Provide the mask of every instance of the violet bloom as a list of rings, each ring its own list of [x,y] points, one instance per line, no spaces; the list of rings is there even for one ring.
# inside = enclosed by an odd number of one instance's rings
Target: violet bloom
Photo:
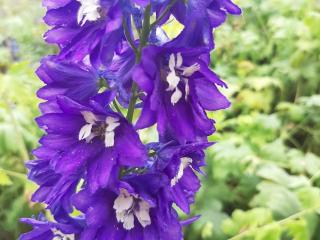
[[[230,103],[219,91],[217,86],[226,87],[225,83],[220,80],[209,68],[208,53],[205,48],[189,49],[183,48],[179,48],[148,46],[143,52],[141,64],[137,65],[133,74],[133,78],[140,88],[147,95],[142,97],[143,105],[141,115],[136,125],[137,129],[147,128],[156,123],[160,136],[168,134],[183,143],[187,141],[193,142],[200,138],[211,135],[214,131],[214,122],[207,117],[205,110],[209,110],[213,111],[229,107]]]
[[[133,176],[127,177],[122,181],[114,185],[109,189],[100,190],[93,194],[86,190],[80,191],[73,199],[74,204],[77,209],[85,213],[86,222],[87,224],[79,239],[82,240],[93,239],[100,240],[109,239],[120,240],[124,239],[137,240],[157,240],[161,239],[182,240],[182,231],[178,216],[172,205],[167,187],[169,183],[167,178],[158,174],[147,174],[145,175]]]
[[[107,81],[108,87],[116,92],[116,97],[120,104],[124,107],[128,107],[131,95],[132,76],[133,70],[136,64],[136,57],[133,50],[128,44],[124,44],[120,52],[115,55],[111,63],[107,66],[105,70],[101,72],[101,76]],[[159,27],[150,34],[149,42],[157,45],[161,45],[169,40],[163,31]]]
[[[46,100],[46,102],[40,104],[40,108],[43,113],[57,112],[61,111],[56,101],[57,96],[63,95],[80,102],[87,102],[92,97],[98,93],[98,91],[104,80],[100,79],[98,72],[91,67],[83,64],[77,64],[67,61],[58,61],[56,56],[50,56],[42,59],[40,67],[39,67],[36,72],[38,76],[46,85],[39,89],[37,93],[39,98]]]
[[[116,55],[114,57],[111,63],[102,74],[102,77],[106,79],[108,83],[109,88],[117,92],[116,97],[120,104],[125,107],[128,107],[131,95],[130,90],[131,92],[132,78],[132,72],[135,65],[135,55],[133,51],[129,46],[125,45],[121,51]]]
[[[123,16],[123,12],[119,0],[61,0],[57,1],[53,0],[43,0],[43,4],[48,10],[44,19],[47,25],[54,27],[45,34],[45,40],[49,43],[54,43],[59,45],[61,49],[59,56],[62,59],[70,59],[76,62],[81,62],[88,54],[92,63],[97,66],[110,62],[117,47],[123,38],[122,20]]]
[[[40,142],[46,148],[59,151],[59,155],[51,160],[51,164],[57,173],[68,175],[81,169],[86,169],[86,177],[90,191],[95,191],[100,187],[106,187],[111,173],[115,169],[121,166],[138,167],[144,166],[147,156],[145,148],[141,142],[138,135],[133,128],[123,117],[107,108],[107,104],[110,100],[103,102],[99,102],[101,97],[104,101],[111,97],[109,92],[105,92],[95,101],[91,100],[91,106],[86,106],[82,105],[66,97],[58,97],[58,103],[62,113],[51,113],[45,114],[37,119],[39,126],[47,132]]]
[[[73,223],[64,222],[66,223],[61,223],[49,222],[41,213],[38,218],[39,219],[25,218],[21,219],[21,223],[22,222],[32,226],[33,230],[27,233],[22,234],[19,238],[19,240],[73,240],[77,239],[77,234],[81,231],[81,227],[80,223],[73,222]]]
[[[26,223],[32,225],[33,230],[21,236],[20,240],[106,240],[183,240],[182,227],[197,220],[198,216],[180,222],[175,205],[187,214],[201,185],[197,175],[205,164],[203,151],[212,144],[207,142],[207,137],[215,131],[214,121],[208,118],[206,112],[227,108],[230,104],[217,87],[227,87],[210,69],[210,50],[214,49],[212,30],[226,20],[227,13],[238,14],[242,11],[229,0],[132,0],[43,0],[43,4],[48,10],[44,19],[51,28],[45,35],[46,42],[57,44],[60,50],[57,56],[50,56],[42,60],[37,74],[46,85],[37,92],[38,96],[46,101],[39,106],[43,114],[35,120],[46,133],[40,140],[41,146],[32,152],[36,159],[27,163],[30,179],[40,186],[32,197],[33,201],[44,203],[56,222],[50,222],[45,219],[22,219]],[[176,39],[170,40],[160,26],[173,14],[185,27]],[[136,130],[149,127],[157,123],[159,142],[143,145]],[[141,107],[141,112],[135,127],[131,124],[135,109]],[[127,108],[127,120],[123,115],[116,102]],[[76,207],[81,213],[77,218],[71,217]],[[119,111],[112,111],[111,104]],[[168,16],[162,15],[165,8]],[[157,19],[153,22],[154,12]]]
[[[222,24],[226,19],[228,14],[238,15],[241,14],[241,9],[230,0],[187,0],[189,1],[180,0],[176,1],[176,2],[168,13],[159,24],[163,24],[170,18],[171,14],[174,15],[177,20],[185,26],[185,27],[181,34],[173,41],[173,45],[182,47],[186,46],[193,47],[203,46],[213,50],[214,44],[212,32],[214,28],[216,28]],[[165,4],[158,4],[157,12],[158,16],[162,14],[167,5],[170,0],[167,0]]]
[[[73,210],[71,205],[70,198],[76,191],[77,186],[81,178],[81,171],[77,170],[68,172],[68,175],[63,175],[54,171],[54,167],[50,165],[50,160],[56,157],[58,157],[59,153],[52,149],[47,148],[43,146],[34,151],[34,155],[38,158],[35,160],[30,161],[26,164],[29,171],[28,178],[39,185],[39,187],[32,197],[32,201],[46,203],[48,207],[47,208],[51,210],[52,214],[58,219],[62,218],[68,215]]]
[[[190,205],[194,203],[196,193],[201,187],[200,181],[196,173],[202,173],[201,168],[205,166],[205,159],[204,149],[212,145],[212,143],[204,142],[185,144],[187,145],[179,145],[173,142],[162,144],[156,144],[151,147],[155,152],[155,154],[151,168],[153,172],[162,172],[167,175],[170,181],[170,191],[172,195],[172,199],[179,208],[187,214],[190,214]]]

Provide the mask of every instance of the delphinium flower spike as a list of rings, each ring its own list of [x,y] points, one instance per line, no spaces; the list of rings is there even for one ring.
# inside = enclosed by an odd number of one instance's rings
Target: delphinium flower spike
[[[21,240],[177,240],[183,239],[183,227],[197,220],[200,216],[193,216],[183,221],[179,218],[176,207],[188,215],[201,184],[199,177],[205,164],[205,149],[212,145],[207,138],[215,132],[214,121],[207,116],[206,112],[228,108],[231,104],[218,89],[228,87],[210,68],[210,52],[214,47],[212,31],[225,21],[227,14],[241,14],[240,9],[229,0],[42,0],[47,10],[44,20],[51,28],[44,36],[48,43],[58,45],[59,51],[56,55],[44,57],[36,73],[45,85],[37,93],[38,97],[44,100],[39,107],[42,115],[35,120],[44,133],[38,148],[33,151],[35,158],[27,163],[29,179],[40,185],[32,197],[33,201],[43,203],[47,209],[48,216],[41,215],[37,218],[25,218],[21,221],[32,226],[33,230],[20,236]],[[168,37],[162,27],[172,17],[185,26],[182,31],[174,40]],[[150,127],[157,124],[158,142],[142,142],[138,130]]]

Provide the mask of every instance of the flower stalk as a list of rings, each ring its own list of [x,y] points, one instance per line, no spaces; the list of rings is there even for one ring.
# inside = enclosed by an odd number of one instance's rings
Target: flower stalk
[[[139,64],[141,60],[142,50],[145,46],[147,43],[150,33],[151,28],[150,27],[151,7],[150,3],[146,8],[144,14],[144,20],[143,25],[142,32],[140,36],[140,41],[138,49],[135,50],[135,64]],[[134,82],[132,83],[131,92],[131,97],[127,114],[127,120],[132,123],[136,103],[138,99],[138,88],[137,84]]]
[[[37,219],[21,219],[25,223],[33,226],[33,230],[20,236],[20,240],[35,239],[41,240],[68,239],[84,240],[111,239],[146,240],[157,239],[183,240],[183,226],[198,220],[197,216],[181,222],[173,204],[189,215],[191,206],[201,185],[199,177],[205,164],[205,149],[213,145],[207,138],[215,132],[214,121],[207,116],[206,111],[215,111],[228,108],[231,104],[218,88],[227,86],[210,68],[210,52],[214,47],[213,39],[207,34],[224,22],[226,14],[240,14],[241,10],[229,0],[211,4],[211,0],[206,4],[181,0],[159,1],[131,0],[125,1],[89,0],[43,1],[48,8],[44,20],[52,28],[45,35],[45,41],[59,45],[60,52],[56,55],[44,57],[36,74],[46,85],[36,93],[44,102],[40,104],[41,115],[35,121],[45,133],[38,148],[32,152],[36,159],[26,163],[30,179],[40,186],[31,199],[36,202],[45,203],[55,221],[49,221],[40,215]],[[167,38],[162,21],[175,15],[185,27],[176,39]],[[140,129],[150,129],[153,125],[157,126],[158,141],[145,143],[140,138]],[[133,22],[137,29],[139,38],[134,40]],[[160,13],[157,19],[151,24],[151,16]],[[73,209],[77,209],[80,216],[74,217]],[[138,106],[142,111],[134,113]],[[133,124],[135,114],[138,120]],[[207,12],[220,14],[202,14]]]

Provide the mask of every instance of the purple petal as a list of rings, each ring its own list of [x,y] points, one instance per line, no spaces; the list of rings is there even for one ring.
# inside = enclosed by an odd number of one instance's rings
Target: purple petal
[[[96,191],[100,188],[105,188],[108,184],[110,175],[114,165],[116,164],[116,160],[112,151],[108,149],[105,149],[93,162],[89,164],[88,171],[88,182],[91,192],[95,192]]]
[[[195,80],[196,82],[195,87],[197,96],[203,108],[213,111],[221,109],[225,109],[229,107],[230,103],[226,97],[222,94],[220,92],[217,87],[213,83],[208,81],[204,79],[199,78]]]
[[[38,123],[39,127],[43,129],[47,132],[50,133],[59,134],[63,134],[68,135],[77,134],[81,128],[85,123],[84,119],[80,116],[72,115],[68,115],[60,113],[49,113],[37,118],[36,121]]]
[[[119,156],[119,161],[122,165],[136,167],[143,166],[146,162],[147,157],[147,153],[145,148],[143,144],[141,142],[138,135],[133,128],[133,127],[128,124],[123,122],[116,130],[115,132],[116,136],[115,144],[115,148]]]

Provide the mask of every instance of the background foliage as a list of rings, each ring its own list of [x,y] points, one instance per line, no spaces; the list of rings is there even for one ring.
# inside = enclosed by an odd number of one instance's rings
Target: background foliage
[[[228,23],[216,32],[217,50],[212,53],[212,67],[230,84],[226,93],[232,99],[233,105],[230,110],[212,114],[217,121],[218,133],[211,137],[217,144],[208,151],[208,166],[203,181],[203,186],[193,210],[195,214],[201,213],[202,218],[186,230],[186,240],[281,240],[320,240],[320,76],[320,3],[314,0],[283,0],[238,0],[239,5],[243,7],[244,13],[241,18],[230,18]],[[43,206],[30,203],[30,196],[35,187],[25,177],[24,161],[32,157],[29,152],[34,148],[41,133],[37,128],[33,120],[38,114],[35,92],[41,84],[33,73],[41,56],[54,52],[54,48],[46,45],[42,42],[41,35],[46,30],[40,19],[43,14],[40,4],[26,0],[0,0],[0,184],[0,240],[15,240],[19,233],[28,229],[19,223],[18,219],[43,211]],[[174,35],[179,28],[176,23],[172,22],[166,26],[168,33]]]

